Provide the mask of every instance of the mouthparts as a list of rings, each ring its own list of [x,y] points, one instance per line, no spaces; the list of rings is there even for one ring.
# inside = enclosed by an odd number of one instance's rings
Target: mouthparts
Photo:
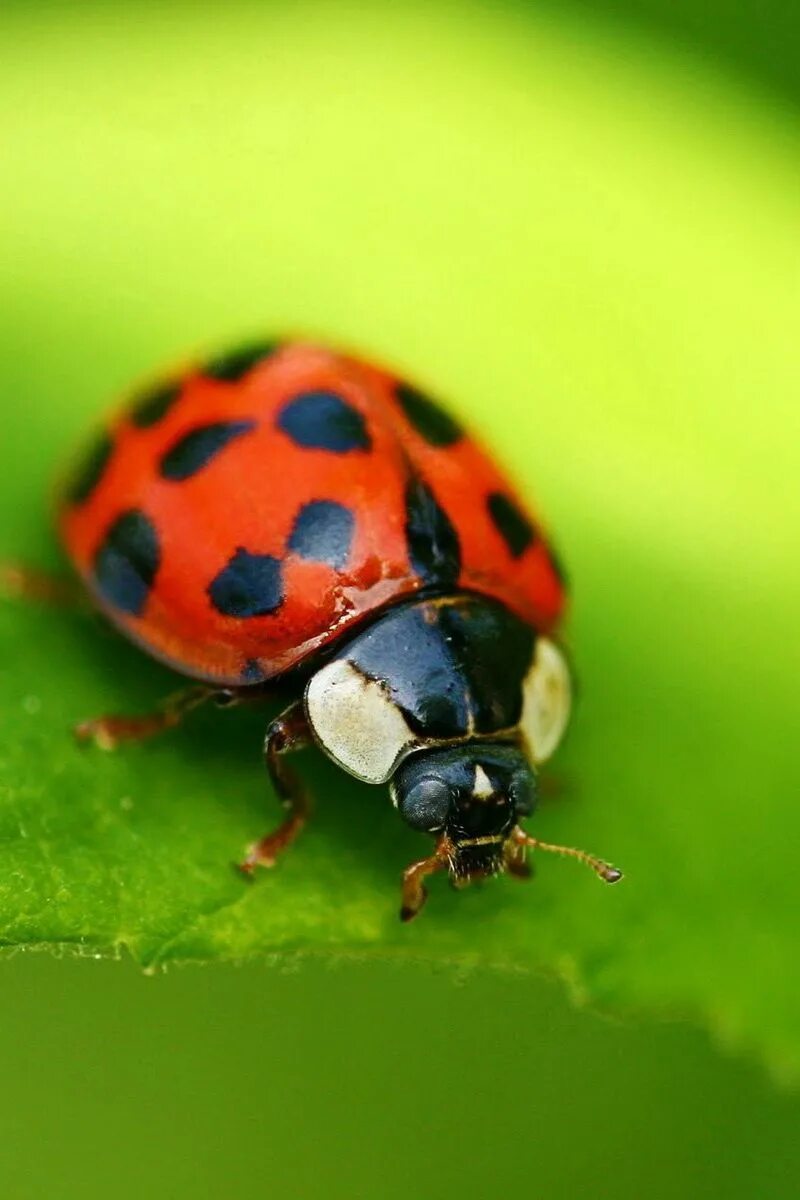
[[[490,835],[460,840],[453,845],[453,852],[450,859],[450,870],[455,882],[469,883],[472,879],[501,874],[505,867],[504,845],[507,837],[503,835]]]

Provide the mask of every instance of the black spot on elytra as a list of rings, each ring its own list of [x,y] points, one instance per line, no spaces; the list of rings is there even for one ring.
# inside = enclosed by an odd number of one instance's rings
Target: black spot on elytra
[[[456,583],[461,570],[461,554],[458,534],[447,514],[437,501],[431,490],[421,479],[414,477],[409,482],[406,489],[406,532],[410,560],[415,571],[425,583],[449,586]]]
[[[528,519],[513,501],[503,493],[495,492],[487,496],[487,508],[493,524],[505,542],[512,557],[519,558],[533,542],[536,536],[535,531]]]
[[[278,418],[278,427],[302,448],[321,449],[337,453],[370,449],[371,441],[364,418],[361,413],[335,392],[319,390],[299,393],[282,408]]]
[[[113,443],[109,434],[103,430],[85,450],[67,487],[66,492],[68,501],[74,504],[84,503],[96,488],[102,478],[113,451]]]
[[[176,441],[162,456],[159,467],[162,477],[174,481],[182,481],[192,476],[204,467],[232,441],[253,430],[257,423],[252,420],[213,423],[196,428]]]
[[[201,369],[203,374],[216,380],[228,382],[237,382],[253,369],[257,364],[274,353],[280,346],[280,342],[267,340],[243,345],[214,357],[205,363]]]
[[[169,381],[157,384],[135,397],[129,410],[129,418],[134,425],[139,428],[148,428],[158,423],[171,408],[180,396],[183,384],[179,381]]]
[[[141,615],[160,563],[160,548],[155,526],[148,516],[140,510],[132,509],[119,516],[110,527],[95,555],[93,567],[96,584],[103,598],[120,610],[134,616]]]
[[[408,384],[400,383],[396,389],[396,395],[409,421],[417,432],[431,445],[437,447],[446,447],[454,444],[463,437],[463,430],[457,422],[432,399]]]
[[[280,560],[269,555],[252,554],[240,547],[224,568],[214,579],[207,590],[212,603],[217,610],[224,615],[240,618],[247,618],[268,615],[276,611],[283,601],[283,585]]]
[[[327,563],[334,568],[341,569],[345,564],[349,555],[354,527],[354,518],[352,512],[342,504],[327,500],[315,500],[304,505],[297,514],[288,543],[289,548],[303,558]]]

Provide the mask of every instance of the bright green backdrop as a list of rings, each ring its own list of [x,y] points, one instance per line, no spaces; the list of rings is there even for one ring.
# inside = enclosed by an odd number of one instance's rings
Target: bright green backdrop
[[[690,1029],[611,1028],[574,1014],[532,978],[471,972],[458,989],[451,964],[493,963],[560,974],[574,995],[618,1012],[686,1013],[789,1080],[800,1065],[796,920],[797,567],[789,552],[797,526],[798,148],[794,112],[703,65],[700,44],[687,56],[626,28],[522,7],[261,4],[221,10],[188,6],[8,8],[2,42],[4,432],[1,529],[3,552],[55,562],[42,499],[67,446],[115,392],[165,358],[267,329],[307,329],[390,359],[456,402],[547,510],[576,586],[570,634],[583,684],[577,724],[560,764],[572,788],[538,818],[542,835],[587,844],[628,869],[626,885],[608,892],[567,864],[547,861],[529,892],[508,884],[455,898],[438,888],[423,922],[403,930],[394,921],[396,874],[418,845],[371,796],[319,771],[319,823],[288,863],[246,894],[224,865],[264,822],[255,720],[203,719],[173,740],[114,758],[78,756],[63,732],[72,719],[102,707],[144,706],[165,687],[165,674],[81,619],[3,604],[0,935],[8,943],[76,942],[89,952],[125,944],[142,963],[340,946],[376,961],[308,966],[290,979],[264,968],[195,970],[145,982],[126,967],[21,959],[4,964],[12,1195],[138,1195],[145,1177],[169,1195],[227,1195],[274,1171],[278,1194],[400,1194],[415,1169],[425,1174],[418,1191],[482,1195],[538,1173],[541,1194],[566,1197],[613,1177],[617,1195],[794,1195],[800,1178],[791,1147],[798,1110],[746,1067],[716,1060]],[[765,78],[764,36],[716,3],[705,27],[709,60],[753,42],[752,70]],[[792,98],[777,56],[774,94]],[[714,39],[715,18],[740,35]]]

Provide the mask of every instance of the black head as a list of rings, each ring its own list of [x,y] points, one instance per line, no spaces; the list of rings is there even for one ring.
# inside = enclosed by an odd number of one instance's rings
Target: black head
[[[530,815],[536,803],[536,779],[532,768],[519,748],[499,744],[474,742],[459,747],[433,750],[412,754],[398,769],[391,786],[393,800],[406,822],[415,829],[434,834],[444,834],[448,844],[448,864],[454,880],[466,882],[473,878],[496,873],[504,868],[506,844],[521,817]]]

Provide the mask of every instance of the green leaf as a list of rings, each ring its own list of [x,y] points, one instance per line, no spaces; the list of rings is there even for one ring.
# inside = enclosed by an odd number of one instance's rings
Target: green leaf
[[[457,405],[548,512],[574,586],[569,636],[582,687],[573,733],[555,765],[568,790],[536,816],[540,836],[593,849],[626,869],[626,883],[609,890],[574,865],[544,858],[529,889],[505,880],[457,895],[437,885],[423,918],[407,928],[396,922],[398,873],[422,846],[398,821],[384,796],[305,756],[319,806],[313,826],[278,868],[248,887],[229,866],[277,814],[259,763],[264,714],[199,712],[175,735],[113,755],[78,749],[68,732],[75,720],[106,711],[144,711],[175,681],[94,619],[7,601],[0,606],[0,937],[6,945],[71,945],[89,953],[127,949],[144,965],[302,950],[388,955],[559,972],[579,995],[612,1008],[690,1012],[787,1075],[800,1069],[796,924],[798,592],[797,142],[778,114],[684,62],[597,33],[590,46],[569,28],[466,10],[457,18],[430,7],[335,19],[327,9],[233,9],[222,28],[212,12],[144,9],[129,26],[29,8],[8,14],[2,96],[8,277],[0,331],[5,367],[0,539],[5,554],[55,566],[45,498],[71,443],[129,381],[188,349],[301,327],[391,361]]]

